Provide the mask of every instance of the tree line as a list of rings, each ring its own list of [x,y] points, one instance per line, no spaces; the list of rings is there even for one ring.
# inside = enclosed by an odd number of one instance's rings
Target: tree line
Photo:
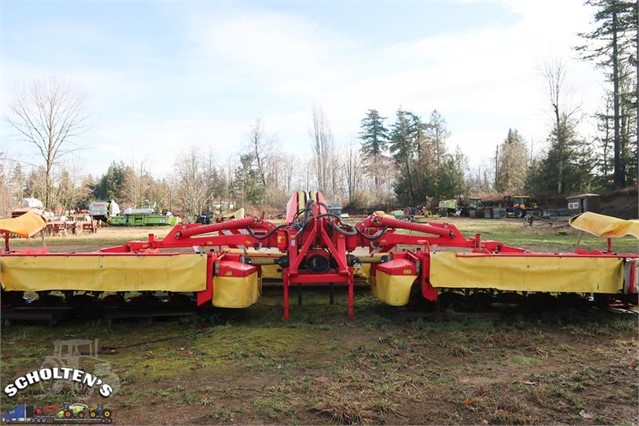
[[[580,106],[571,103],[567,91],[569,76],[562,60],[547,61],[541,68],[551,126],[547,133],[545,148],[537,153],[516,129],[504,129],[505,138],[497,145],[493,160],[470,172],[467,157],[459,148],[452,149],[447,142],[451,135],[443,115],[435,108],[426,119],[417,113],[400,107],[392,119],[382,116],[375,107],[362,114],[358,138],[337,144],[327,116],[319,104],[312,107],[309,140],[312,156],[306,160],[281,151],[275,134],[267,132],[265,123],[258,119],[248,129],[243,148],[236,159],[222,162],[211,153],[192,146],[175,161],[173,174],[160,178],[150,175],[148,161],[113,162],[102,176],[82,176],[71,155],[82,148],[79,144],[87,118],[84,98],[68,84],[54,78],[27,86],[17,93],[5,119],[22,141],[32,147],[40,161],[32,164],[22,164],[11,160],[6,153],[0,152],[0,214],[5,214],[23,197],[40,198],[48,208],[64,210],[87,206],[93,199],[114,199],[120,203],[136,207],[151,206],[190,215],[231,206],[255,206],[259,208],[281,208],[293,191],[319,189],[331,200],[352,208],[390,208],[394,206],[419,205],[461,195],[494,195],[524,192],[540,196],[592,191],[604,191],[637,185],[639,124],[637,102],[638,78],[637,67],[639,26],[636,0],[588,0],[586,4],[594,6],[596,29],[581,36],[584,44],[574,47],[583,60],[592,62],[603,71],[609,84],[598,112],[593,117],[583,117]],[[578,128],[583,119],[597,123],[597,133],[593,138],[580,135]]]

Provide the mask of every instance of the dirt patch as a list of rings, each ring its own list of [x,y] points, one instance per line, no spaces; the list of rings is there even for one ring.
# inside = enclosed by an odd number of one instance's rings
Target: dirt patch
[[[316,320],[285,323],[266,314],[278,309],[279,295],[269,295],[243,315],[209,324],[202,317],[197,323],[117,324],[109,329],[99,325],[69,324],[52,329],[17,325],[4,330],[2,336],[3,384],[36,367],[51,349],[54,338],[98,337],[108,346],[128,346],[107,358],[122,384],[119,393],[106,400],[87,400],[112,406],[117,424],[262,424],[266,423],[341,424],[473,424],[568,423],[593,424],[632,423],[637,421],[638,344],[636,319],[606,315],[575,320],[491,321],[478,320],[439,322],[406,315],[406,310],[382,307],[369,296],[358,296],[355,321],[346,320],[343,304],[332,309],[323,295],[306,294],[304,310]],[[40,395],[25,395],[20,402],[38,402]],[[11,407],[15,400],[2,396],[2,407]],[[162,342],[152,342],[162,335],[173,338]]]
[[[601,213],[603,214],[626,219],[636,219],[639,215],[639,201],[637,187],[633,187],[613,192],[601,194]]]

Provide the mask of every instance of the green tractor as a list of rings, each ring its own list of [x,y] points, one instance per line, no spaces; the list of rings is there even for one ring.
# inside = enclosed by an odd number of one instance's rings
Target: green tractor
[[[85,404],[80,403],[68,404],[65,403],[63,409],[56,414],[56,418],[68,420],[75,419],[101,419],[103,423],[111,423],[112,421],[111,417],[112,413],[109,408],[104,408],[102,404],[98,404],[97,407],[90,407]]]

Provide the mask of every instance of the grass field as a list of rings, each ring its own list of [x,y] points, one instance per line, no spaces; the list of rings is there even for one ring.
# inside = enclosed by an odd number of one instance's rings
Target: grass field
[[[282,321],[281,290],[269,288],[257,304],[245,310],[212,311],[189,321],[106,323],[65,322],[51,328],[32,325],[12,325],[2,329],[1,379],[3,388],[17,377],[40,367],[57,339],[100,339],[100,346],[116,348],[113,354],[100,354],[101,362],[110,364],[110,380],[119,386],[118,393],[108,398],[65,389],[61,394],[45,396],[37,385],[9,398],[3,393],[0,398],[3,412],[19,402],[103,402],[111,407],[116,424],[241,424],[288,423],[457,424],[635,424],[639,422],[637,364],[639,356],[637,317],[617,315],[605,312],[584,314],[569,311],[532,317],[513,315],[494,319],[472,316],[447,322],[416,308],[394,308],[382,305],[366,292],[357,292],[354,321],[346,318],[346,294],[338,292],[335,306],[328,303],[328,294],[304,290],[303,306],[291,305],[291,322]],[[524,227],[520,221],[452,220],[469,236],[481,231],[484,239],[494,239],[533,250],[572,251],[578,234],[570,228]],[[48,239],[50,250],[90,250],[144,237],[151,231],[162,237],[169,229],[101,229],[98,234]],[[636,240],[623,239],[619,245],[620,251],[637,251]],[[587,237],[581,245],[604,248],[606,243]]]
[[[476,233],[481,233],[483,240],[496,240],[514,246],[536,251],[573,251],[580,232],[567,225],[563,226],[552,226],[542,222],[535,222],[533,226],[525,226],[522,219],[507,219],[499,220],[456,218],[428,218],[434,222],[443,222],[447,221],[455,225],[468,237],[472,237]],[[131,228],[108,227],[99,229],[98,234],[84,233],[73,235],[54,237],[47,237],[46,242],[48,248],[52,251],[79,251],[94,250],[104,247],[118,245],[131,240],[146,240],[149,233],[153,233],[158,237],[163,237],[170,231],[171,227]],[[627,237],[615,241],[613,247],[620,252],[639,252],[639,241],[633,238]],[[607,241],[585,233],[579,247],[605,249]],[[39,238],[27,240],[12,240],[12,247],[19,248],[43,245]]]

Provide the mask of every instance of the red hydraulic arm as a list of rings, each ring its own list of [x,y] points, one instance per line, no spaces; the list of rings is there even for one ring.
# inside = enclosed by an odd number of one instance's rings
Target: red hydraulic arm
[[[390,228],[403,229],[436,235],[443,237],[453,238],[457,235],[462,235],[454,226],[446,224],[440,226],[436,226],[429,224],[423,224],[399,220],[385,216],[379,215],[373,215],[363,222],[366,223],[369,219],[372,226],[385,226]]]
[[[199,235],[226,230],[232,230],[248,228],[249,226],[258,224],[262,221],[255,217],[245,217],[247,218],[237,219],[206,225],[197,225],[193,226],[187,225],[178,226],[174,229],[175,233],[172,231],[169,235],[174,234],[176,239],[181,239],[190,237],[195,235]]]

